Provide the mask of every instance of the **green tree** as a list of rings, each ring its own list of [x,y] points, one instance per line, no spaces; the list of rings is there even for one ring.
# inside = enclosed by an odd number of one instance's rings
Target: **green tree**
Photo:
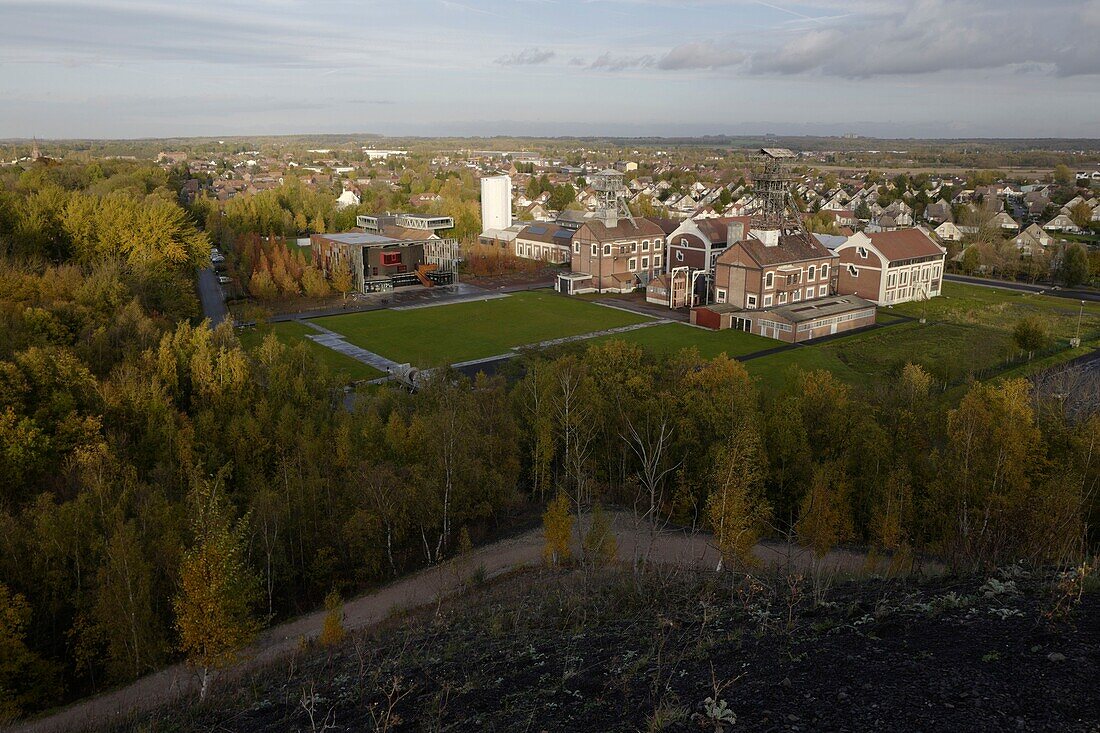
[[[15,717],[26,711],[39,707],[56,698],[60,692],[60,684],[54,667],[46,663],[25,645],[26,632],[31,620],[31,609],[23,595],[11,592],[7,586],[0,582],[0,720],[7,720]]]
[[[706,503],[708,522],[714,534],[720,555],[716,570],[721,571],[726,564],[755,565],[755,558],[752,552],[770,517],[770,506],[763,496],[761,487],[765,473],[765,461],[760,433],[754,426],[744,423],[735,428],[731,436],[719,449],[713,472],[713,490]]]
[[[1082,229],[1086,229],[1090,226],[1092,218],[1092,209],[1087,202],[1082,201],[1072,207],[1069,215],[1074,224]]]
[[[1062,253],[1058,269],[1058,278],[1068,287],[1075,287],[1088,281],[1089,275],[1089,259],[1085,248],[1080,243],[1072,243],[1067,245]]]
[[[568,560],[571,556],[570,539],[574,520],[570,510],[570,499],[564,491],[559,491],[555,498],[548,504],[547,509],[543,516],[543,526],[545,542],[543,552],[544,559],[549,563],[556,565]]]
[[[1055,166],[1053,174],[1055,182],[1061,186],[1071,186],[1075,184],[1075,176],[1072,170],[1065,164],[1060,163]]]
[[[1037,316],[1029,316],[1018,321],[1013,330],[1013,337],[1020,349],[1028,353],[1028,361],[1032,359],[1034,353],[1044,347],[1050,341],[1045,322]]]

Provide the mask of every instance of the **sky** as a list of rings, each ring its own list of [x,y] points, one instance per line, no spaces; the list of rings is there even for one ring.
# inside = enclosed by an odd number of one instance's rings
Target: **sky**
[[[883,137],[1100,137],[1100,0],[426,0],[0,0],[0,137],[112,138],[320,133],[376,133],[388,135],[555,135],[856,134]]]

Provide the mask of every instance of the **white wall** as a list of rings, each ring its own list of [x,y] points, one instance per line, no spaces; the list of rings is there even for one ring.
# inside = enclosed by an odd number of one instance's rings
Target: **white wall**
[[[511,178],[506,175],[481,178],[481,210],[482,232],[491,229],[504,229],[512,226],[512,197]]]

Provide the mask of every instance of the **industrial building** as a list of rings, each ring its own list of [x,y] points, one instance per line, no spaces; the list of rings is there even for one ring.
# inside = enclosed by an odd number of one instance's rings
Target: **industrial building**
[[[419,239],[397,239],[370,232],[352,232],[333,234],[315,234],[311,236],[312,260],[330,277],[335,269],[346,264],[351,269],[355,292],[366,293],[391,291],[397,288],[420,285],[430,287],[455,283],[457,278],[457,266],[460,255],[459,245],[456,239],[442,239],[423,229],[427,234]]]
[[[508,175],[499,175],[480,178],[481,196],[481,212],[482,232],[507,229],[512,226],[512,181]]]

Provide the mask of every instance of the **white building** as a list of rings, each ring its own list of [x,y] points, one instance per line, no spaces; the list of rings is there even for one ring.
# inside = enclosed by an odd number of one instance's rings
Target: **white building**
[[[508,229],[512,224],[512,191],[511,178],[505,175],[481,177],[481,209],[482,231]]]

